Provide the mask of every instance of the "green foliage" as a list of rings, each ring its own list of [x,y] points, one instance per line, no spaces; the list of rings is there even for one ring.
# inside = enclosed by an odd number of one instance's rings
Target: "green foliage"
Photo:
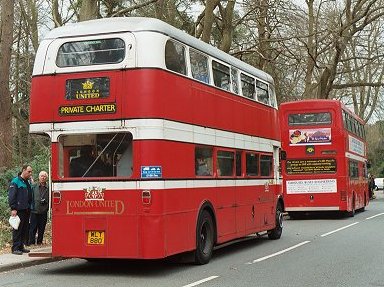
[[[375,177],[384,177],[384,142],[383,138],[384,132],[384,121],[379,121],[374,124],[366,126],[367,138],[367,149],[368,159],[371,164],[369,171]]]

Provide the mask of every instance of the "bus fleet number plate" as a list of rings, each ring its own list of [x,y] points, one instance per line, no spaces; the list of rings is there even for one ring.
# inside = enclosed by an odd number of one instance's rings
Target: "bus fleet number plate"
[[[87,239],[87,243],[91,245],[103,245],[104,243],[104,231],[88,231],[87,234],[88,234]]]

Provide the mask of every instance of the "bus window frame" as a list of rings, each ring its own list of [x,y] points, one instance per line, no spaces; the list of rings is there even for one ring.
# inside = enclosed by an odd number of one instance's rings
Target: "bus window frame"
[[[214,157],[214,170],[218,178],[231,178],[235,177],[236,161],[236,151],[232,149],[224,148],[215,148]],[[219,152],[225,152],[232,153],[233,156],[232,161],[232,171],[231,175],[221,175],[221,170],[219,164]]]
[[[261,152],[263,153],[259,153],[259,176],[262,178],[273,178],[274,174],[274,158],[272,153],[267,153]],[[270,164],[269,175],[262,175],[262,158],[263,156],[267,156],[270,157]]]
[[[188,76],[188,65],[189,67],[187,55],[188,57],[187,49],[188,51],[188,46],[179,41],[176,40],[172,38],[168,38],[165,42],[164,47],[164,58],[163,56],[164,61],[164,65],[166,69],[180,75],[187,76]],[[174,55],[172,55],[173,59],[173,63],[175,63],[179,66],[178,68],[180,69],[171,69],[171,68],[167,66],[167,55],[171,55],[166,53],[168,52],[167,47],[168,43],[172,43],[172,44],[174,48],[177,53],[178,58],[178,60],[182,59],[179,57],[182,55],[177,52],[178,47],[182,47],[182,51],[183,61],[177,62],[179,61],[175,61]]]
[[[212,70],[213,80],[213,85],[217,88],[224,90],[228,92],[232,92],[231,87],[231,69],[230,65],[227,64],[214,58],[212,58],[211,66]],[[217,77],[214,76],[220,75],[221,73],[220,86],[216,81]],[[227,83],[223,85],[223,80],[225,74],[227,77],[226,79]],[[228,73],[227,73],[220,68],[224,68],[223,67],[228,69]],[[214,68],[215,65],[217,65],[217,69],[216,67]]]
[[[70,38],[58,38],[51,41],[47,46],[47,50],[45,56],[44,65],[42,69],[41,74],[55,74],[79,72],[98,71],[104,71],[110,69],[119,69],[132,68],[136,67],[136,42],[135,37],[132,33],[128,32],[123,32],[119,33],[102,35],[82,36]],[[112,37],[116,38],[117,37],[121,39],[125,42],[126,51],[125,56],[121,62],[112,64],[105,64],[69,67],[58,67],[56,64],[56,57],[59,49],[61,45],[69,41],[95,40],[104,39],[108,39]]]

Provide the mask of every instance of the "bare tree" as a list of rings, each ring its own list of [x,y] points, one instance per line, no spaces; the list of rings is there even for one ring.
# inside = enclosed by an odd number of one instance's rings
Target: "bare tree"
[[[54,27],[59,27],[63,25],[63,20],[61,15],[59,11],[59,4],[58,0],[52,0],[52,18],[54,23]]]
[[[36,0],[26,0],[24,4],[24,0],[19,0],[20,11],[23,19],[24,19],[26,34],[29,35],[35,52],[37,51],[38,46],[39,42],[38,37],[38,18],[37,5]]]
[[[93,19],[97,19],[99,17],[100,9],[100,2],[95,0],[82,0],[79,14],[79,21],[84,21]]]
[[[1,3],[1,18],[2,20],[0,46],[0,102],[1,110],[0,117],[0,171],[11,166],[12,162],[12,120],[11,107],[12,103],[11,100],[9,83],[10,75],[10,67],[12,51],[13,37],[14,11],[14,1],[2,0]]]
[[[353,39],[366,29],[371,29],[374,22],[379,20],[384,14],[384,6],[382,1],[372,0],[355,0],[357,1],[348,0],[344,1],[345,5],[339,8],[339,2],[333,1],[334,8],[330,10],[330,1],[322,0],[318,4],[316,17],[313,10],[314,0],[306,0],[308,7],[308,34],[309,32],[307,49],[308,49],[306,81],[307,86],[305,92],[304,97],[329,98],[333,89],[338,76],[344,53],[349,49]],[[322,27],[323,31],[320,31],[320,21],[319,17],[322,5],[328,7],[327,12],[333,14],[333,19],[329,18],[326,24],[329,28]],[[315,44],[327,48],[322,51],[323,57],[321,57],[319,51],[315,51]],[[317,67],[318,77],[314,73],[314,67]],[[313,90],[313,79],[316,79],[315,83],[316,87]]]

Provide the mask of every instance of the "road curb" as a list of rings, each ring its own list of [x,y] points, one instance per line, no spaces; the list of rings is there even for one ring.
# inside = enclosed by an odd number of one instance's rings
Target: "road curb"
[[[65,258],[59,257],[52,257],[48,258],[35,258],[31,260],[27,261],[16,262],[5,264],[0,264],[0,273],[10,271],[12,270],[24,268],[36,265],[39,265],[53,262],[63,260],[65,260]]]

